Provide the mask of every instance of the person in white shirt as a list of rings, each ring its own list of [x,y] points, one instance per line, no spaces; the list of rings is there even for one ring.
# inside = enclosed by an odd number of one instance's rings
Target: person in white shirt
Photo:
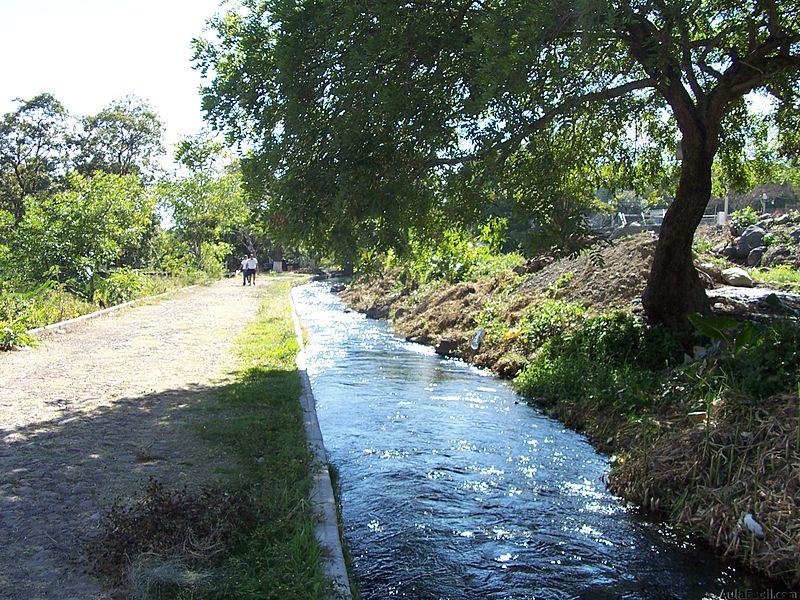
[[[250,285],[255,285],[255,281],[256,277],[258,262],[255,256],[251,254],[247,261],[247,269],[249,281]]]
[[[243,284],[243,286],[247,284],[247,263],[249,256],[244,256],[241,261],[240,268],[242,274],[243,280],[242,286]]]

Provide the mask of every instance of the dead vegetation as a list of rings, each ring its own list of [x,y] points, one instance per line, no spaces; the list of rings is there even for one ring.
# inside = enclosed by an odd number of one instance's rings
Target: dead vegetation
[[[243,492],[230,492],[217,487],[171,489],[152,479],[140,499],[130,504],[114,503],[101,520],[98,535],[87,549],[95,573],[105,577],[135,598],[155,598],[168,597],[180,590],[196,590],[211,583],[220,560],[259,519],[259,510],[251,496]]]
[[[788,582],[794,586],[800,585],[800,423],[798,396],[781,395],[756,404],[731,397],[720,402],[705,421],[697,424],[673,423],[669,430],[653,439],[639,430],[639,441],[630,445],[638,451],[628,453],[611,473],[610,486],[613,491],[646,509],[668,515],[672,520],[686,525],[726,556],[742,561],[753,569]],[[748,513],[763,529],[763,537],[750,530],[742,520]]]

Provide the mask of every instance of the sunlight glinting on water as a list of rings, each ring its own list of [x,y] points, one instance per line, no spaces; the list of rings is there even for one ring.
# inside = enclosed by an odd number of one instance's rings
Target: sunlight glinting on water
[[[595,452],[585,439],[521,401],[506,383],[493,378],[490,373],[455,360],[438,357],[431,349],[395,337],[387,323],[367,320],[360,314],[347,311],[323,282],[297,288],[293,293],[301,319],[311,336],[306,358],[328,456],[338,470],[345,535],[362,597],[368,600],[391,597],[420,599],[435,598],[711,598],[731,586],[755,585],[668,527],[639,518],[604,488],[609,459]]]

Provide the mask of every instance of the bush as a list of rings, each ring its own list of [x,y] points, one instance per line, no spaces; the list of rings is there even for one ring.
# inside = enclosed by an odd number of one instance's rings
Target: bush
[[[489,277],[500,273],[511,272],[513,268],[523,264],[526,259],[520,254],[515,252],[506,254],[492,254],[488,252],[483,252],[478,255],[469,273],[469,278],[478,278]]]
[[[6,321],[0,320],[0,351],[7,351],[17,347],[31,345],[32,341],[31,336],[27,334],[27,329],[20,321]]]
[[[776,246],[780,245],[793,246],[795,243],[794,239],[789,235],[787,231],[774,231],[766,234],[763,240],[764,244],[768,247]]]
[[[549,403],[564,403],[570,405],[584,400],[614,407],[623,412],[632,414],[642,407],[650,405],[663,379],[666,368],[680,356],[680,347],[667,330],[649,327],[632,315],[620,311],[587,319],[572,329],[550,337],[541,347],[527,367],[522,371],[515,381],[517,388],[526,395],[544,400]]]
[[[731,213],[731,221],[735,227],[740,228],[740,229],[756,223],[760,220],[759,215],[750,205],[744,208]]]
[[[137,272],[126,267],[117,270],[103,278],[96,278],[92,299],[101,306],[106,307],[129,301],[141,296],[147,286],[147,278]]]
[[[547,340],[561,336],[567,331],[583,323],[587,311],[578,304],[554,300],[544,300],[529,308],[523,315],[518,324],[518,338],[526,351],[532,351],[544,344]]]
[[[518,253],[502,253],[501,249],[505,235],[505,219],[493,219],[487,224],[479,228],[479,233],[457,227],[448,228],[434,243],[415,240],[411,243],[410,260],[403,261],[392,255],[386,261],[384,266],[388,268],[401,267],[412,281],[425,284],[434,281],[445,281],[455,283],[471,279],[486,277],[511,270],[525,261],[524,257]],[[372,261],[365,261],[375,263],[376,256]]]
[[[219,278],[223,276],[226,270],[225,263],[227,256],[231,254],[233,247],[229,244],[223,242],[219,243],[203,242],[201,246],[201,255],[200,268],[209,278]]]
[[[68,291],[64,285],[52,281],[48,281],[31,290],[25,291],[13,291],[7,290],[0,292],[0,321],[11,322],[17,322],[28,329],[40,327],[63,320],[73,318],[86,313],[94,309],[95,305],[84,301]]]
[[[757,334],[753,342],[744,346],[740,351],[723,357],[720,362],[719,368],[729,381],[729,385],[746,396],[755,399],[763,399],[779,393],[795,391],[800,380],[800,327],[790,323],[780,323],[767,326],[757,326]]]

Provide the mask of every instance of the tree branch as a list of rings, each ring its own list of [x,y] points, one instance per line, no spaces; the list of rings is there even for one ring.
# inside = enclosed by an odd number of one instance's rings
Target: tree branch
[[[518,132],[506,140],[482,149],[477,153],[460,157],[436,158],[426,161],[423,166],[427,168],[441,166],[453,166],[474,161],[498,151],[503,159],[514,149],[520,145],[527,137],[536,131],[542,129],[557,117],[583,105],[599,101],[609,100],[623,96],[635,90],[654,88],[656,84],[654,77],[630,82],[614,87],[570,98],[551,108],[539,117],[528,123]]]
[[[709,109],[709,115],[714,119],[720,120],[729,103],[756,88],[763,85],[773,76],[783,70],[800,70],[800,56],[789,54],[792,46],[800,41],[800,35],[770,35],[764,42],[746,56],[733,62],[722,74],[710,96]]]

